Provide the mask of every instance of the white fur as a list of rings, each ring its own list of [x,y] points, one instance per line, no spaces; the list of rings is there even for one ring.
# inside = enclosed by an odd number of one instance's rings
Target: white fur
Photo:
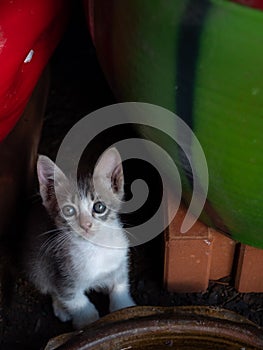
[[[110,311],[114,311],[123,308],[135,305],[130,295],[128,278],[127,253],[127,248],[110,248],[101,246],[82,239],[77,238],[72,241],[71,257],[73,264],[73,273],[75,277],[76,290],[70,299],[55,295],[51,292],[53,300],[53,306],[55,315],[62,321],[72,318],[74,327],[78,329],[82,328],[99,317],[98,312],[85,294],[85,292],[91,289],[100,290],[105,290],[109,292],[110,302]],[[117,230],[120,236],[115,232],[115,238],[116,244],[124,243],[121,230]]]

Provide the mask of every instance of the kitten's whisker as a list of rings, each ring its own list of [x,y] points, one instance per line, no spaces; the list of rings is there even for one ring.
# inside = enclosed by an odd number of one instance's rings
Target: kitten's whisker
[[[124,225],[121,227],[125,227],[124,226],[127,227],[132,227],[136,226],[127,222],[124,222],[122,219],[122,225]]]
[[[53,251],[55,251],[59,249],[64,245],[68,238],[64,235],[55,235],[50,237],[49,237],[47,241],[46,241],[41,245],[39,253],[40,257],[41,257],[48,252]]]
[[[120,226],[119,223],[115,225],[111,223],[105,222],[102,223],[104,227],[107,227],[112,229],[116,229],[120,230]],[[122,230],[122,227],[121,228]]]
[[[135,241],[139,241],[139,239],[134,235],[130,232],[124,228],[123,229],[126,233],[127,235],[132,237]]]
[[[70,234],[68,233],[70,232],[58,230],[60,231],[60,234],[56,234],[48,238],[41,246],[39,252],[39,258],[42,258],[46,253],[51,251],[53,250],[54,252],[57,251],[63,247],[66,242],[70,239]]]
[[[38,235],[40,236],[38,237],[41,237],[53,232],[58,232],[62,230],[57,228],[56,228],[51,230],[41,233],[43,234]]]

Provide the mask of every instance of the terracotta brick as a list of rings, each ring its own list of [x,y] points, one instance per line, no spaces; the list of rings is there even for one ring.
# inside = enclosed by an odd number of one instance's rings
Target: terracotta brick
[[[253,247],[246,245],[241,244],[238,260],[237,270],[236,274],[235,283],[235,287],[238,291],[243,293],[254,292],[263,293],[263,268],[262,270],[263,262],[263,250]]]
[[[231,275],[233,268],[233,263],[237,245],[235,241],[215,230],[208,227],[198,220],[189,231],[183,234],[180,230],[184,218],[186,213],[186,210],[182,205],[165,233],[165,250],[164,281],[167,289],[172,292],[198,292],[205,291],[208,286],[209,280],[216,280]],[[263,250],[253,247],[241,244],[239,253],[235,278],[235,287],[240,292],[263,292]]]
[[[183,234],[180,231],[181,225],[185,216],[186,210],[181,206],[165,234],[165,256],[164,279],[167,290],[175,292],[199,292],[204,291],[207,289],[209,281],[212,251],[212,241],[213,237],[207,226],[198,221],[193,226],[189,231]]]
[[[210,228],[213,238],[212,257],[210,273],[210,280],[217,280],[227,276],[231,275],[234,257],[235,252],[236,242],[230,238],[223,234],[215,230],[211,229]]]

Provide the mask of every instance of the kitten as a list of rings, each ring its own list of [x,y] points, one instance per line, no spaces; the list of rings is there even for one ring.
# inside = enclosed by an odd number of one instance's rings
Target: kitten
[[[27,255],[27,269],[30,279],[42,293],[51,295],[53,303],[54,314],[62,321],[72,320],[75,328],[80,329],[99,318],[98,312],[85,293],[91,289],[108,291],[110,300],[110,312],[126,307],[135,305],[130,295],[128,276],[128,240],[118,218],[118,213],[124,192],[124,181],[120,155],[115,148],[110,148],[102,155],[94,169],[93,177],[76,189],[71,181],[64,174],[48,157],[40,155],[37,164],[37,171],[43,205],[57,228],[44,234],[30,235],[29,245],[30,249]],[[54,188],[54,182],[56,178],[56,192],[60,197],[59,207]],[[96,194],[93,188],[96,183]],[[54,180],[54,172],[56,172],[56,177]]]

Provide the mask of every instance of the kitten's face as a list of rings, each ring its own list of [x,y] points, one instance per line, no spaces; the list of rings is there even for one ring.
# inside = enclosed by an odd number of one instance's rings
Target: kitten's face
[[[40,187],[40,192],[44,205],[48,212],[55,222],[58,228],[67,228],[70,226],[74,233],[86,239],[90,238],[97,233],[97,234],[103,230],[107,229],[107,226],[113,227],[118,221],[118,213],[123,195],[123,173],[120,156],[118,152],[115,148],[111,148],[104,153],[99,160],[95,168],[92,179],[88,179],[75,189],[73,184],[53,162],[48,158],[44,156],[39,156],[37,167]],[[56,171],[56,194],[54,190],[54,171]],[[57,199],[56,195],[59,195],[59,206]]]

